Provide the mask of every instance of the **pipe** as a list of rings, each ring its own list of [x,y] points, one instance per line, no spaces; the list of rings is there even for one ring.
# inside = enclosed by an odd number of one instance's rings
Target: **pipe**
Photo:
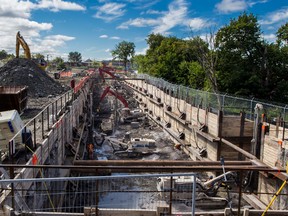
[[[105,166],[109,165],[110,166],[115,166],[113,165],[120,166],[132,166],[142,165],[160,166],[158,165],[165,166],[203,166],[220,165],[220,161],[195,161],[175,160],[164,160],[154,161],[124,160],[108,160],[104,161],[96,160],[76,160],[74,164],[75,165],[90,165]],[[252,161],[225,161],[225,165],[252,165]]]
[[[169,165],[169,166],[162,165],[154,166],[145,164],[140,166],[141,165],[135,166],[125,166],[121,165],[115,166],[116,165],[97,166],[90,164],[90,166],[86,165],[49,165],[13,165],[1,164],[1,167],[5,167],[5,168],[9,167],[20,168],[33,168],[37,169],[44,168],[64,169],[79,170],[83,170],[87,169],[92,170],[114,169],[123,170],[151,170],[151,172],[169,171],[172,170],[178,172],[179,170],[183,170],[187,172],[192,172],[199,171],[197,172],[216,171],[222,171],[222,165],[208,165],[202,166],[204,165],[190,166],[173,166]],[[286,172],[286,169],[281,170],[277,170],[266,166],[248,165],[237,165],[239,166],[231,165],[226,165],[225,168],[229,171],[247,171],[251,170],[255,171],[274,172]]]
[[[109,175],[112,173],[132,173],[130,174],[137,173],[177,173],[181,172],[190,173],[196,173],[212,171],[217,172],[221,172],[222,168],[222,167],[218,166],[220,167],[205,167],[207,168],[199,167],[147,167],[101,167],[93,168],[85,167],[85,169],[80,168],[76,167],[73,170],[74,172],[90,174],[94,174],[98,173],[100,175]],[[232,171],[239,172],[255,171],[260,172],[260,171],[265,172],[271,172],[271,171],[275,172],[275,171],[263,168],[248,167],[244,168],[234,167],[230,167],[226,170]]]

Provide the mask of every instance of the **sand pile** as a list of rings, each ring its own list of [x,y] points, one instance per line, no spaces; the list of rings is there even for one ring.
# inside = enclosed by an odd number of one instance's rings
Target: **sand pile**
[[[28,86],[28,96],[34,98],[51,96],[55,96],[64,93],[68,88],[67,86],[63,86],[58,82],[52,78],[39,68],[32,60],[20,58],[15,58],[0,68],[0,86]]]

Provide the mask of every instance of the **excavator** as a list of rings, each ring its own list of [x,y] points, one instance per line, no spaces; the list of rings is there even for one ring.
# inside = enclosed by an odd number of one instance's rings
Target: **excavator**
[[[99,74],[103,81],[104,84],[105,82],[104,74],[102,73],[107,73],[109,75],[114,79],[116,79],[117,78],[111,70],[107,70],[104,68],[99,68],[98,71],[99,69]]]
[[[100,98],[99,104],[102,100],[103,100],[105,96],[109,93],[113,95],[119,100],[121,101],[125,108],[128,108],[128,103],[123,96],[116,92],[111,90],[110,86],[108,86],[103,92]]]
[[[38,66],[38,67],[44,71],[47,66],[47,62],[43,59],[32,59],[30,49],[28,45],[24,39],[23,36],[22,37],[19,30],[16,35],[16,58],[19,58],[19,53],[20,45],[21,45],[24,51],[25,57],[26,58],[30,60],[33,60]]]
[[[109,67],[105,67],[97,69],[99,70],[99,74],[103,81],[104,84],[105,82],[104,74],[102,73],[105,73],[109,75],[114,79],[118,79],[117,78],[114,73],[114,69]]]
[[[128,104],[128,103],[123,96],[116,91],[114,91],[108,86],[103,92],[100,98],[99,104],[103,100],[105,96],[109,93],[113,95],[119,100],[121,101],[124,106],[125,107],[121,109],[120,113],[122,117],[121,118],[124,123],[131,123],[132,121],[136,121],[141,120],[147,115],[139,109],[131,110],[129,109]]]

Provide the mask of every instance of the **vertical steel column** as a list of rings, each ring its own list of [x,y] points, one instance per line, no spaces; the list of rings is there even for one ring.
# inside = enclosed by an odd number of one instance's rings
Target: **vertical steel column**
[[[239,189],[239,193],[238,197],[239,195],[238,200],[238,216],[242,215],[241,214],[241,210],[240,212],[241,209],[241,205],[242,193],[242,185],[241,185],[243,174],[242,172],[237,173],[239,174],[239,183],[240,181]]]
[[[11,194],[12,200],[11,198],[12,203],[12,207],[15,211],[15,197],[14,188],[14,184],[12,181],[11,186]],[[14,167],[10,167],[9,172],[10,170],[10,179],[14,179]],[[13,164],[13,161],[12,162]]]
[[[57,110],[58,102],[57,104],[58,100],[58,99],[55,101],[55,105],[56,115],[55,115],[57,119],[58,108]]]
[[[42,130],[42,139],[44,139],[44,114],[45,113],[41,112],[41,116]]]
[[[53,126],[55,122],[54,121],[54,115],[55,117],[54,108],[54,101],[52,104],[52,124]]]
[[[96,193],[96,201],[95,210],[96,216],[99,216],[98,206],[99,202],[99,191],[98,193],[99,185],[99,180],[96,180],[96,191],[95,189]],[[97,174],[97,168],[96,170],[96,176]]]
[[[34,142],[33,147],[36,147],[36,119],[35,117],[33,121],[33,125],[34,131],[33,132],[34,138]]]
[[[61,110],[63,107],[63,97],[62,95],[60,99],[62,100],[60,100]]]
[[[49,105],[47,108],[47,123],[48,131],[50,128],[50,126],[49,123],[50,125],[49,120]],[[53,119],[53,116],[52,117]]]
[[[195,210],[196,202],[195,204],[196,200],[196,193],[195,195],[196,191],[196,185],[197,179],[196,181],[196,176],[197,175],[193,174],[193,183],[192,198],[192,203],[191,207],[192,205],[192,210],[191,215],[194,216],[195,214]]]
[[[170,193],[169,208],[169,215],[172,215],[172,198],[173,200],[172,195],[173,195],[172,192],[173,188],[172,190],[173,184],[173,176],[171,176],[170,179]]]

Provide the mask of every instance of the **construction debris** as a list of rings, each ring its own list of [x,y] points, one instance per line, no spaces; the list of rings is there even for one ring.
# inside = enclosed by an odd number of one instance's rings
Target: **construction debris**
[[[55,96],[64,93],[68,88],[67,86],[63,86],[48,75],[35,64],[32,60],[20,58],[15,58],[7,63],[7,64],[0,68],[0,86],[28,86],[28,96],[34,98],[42,97]]]

